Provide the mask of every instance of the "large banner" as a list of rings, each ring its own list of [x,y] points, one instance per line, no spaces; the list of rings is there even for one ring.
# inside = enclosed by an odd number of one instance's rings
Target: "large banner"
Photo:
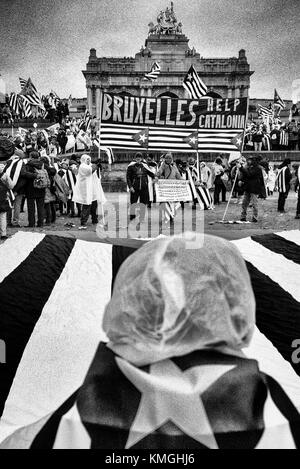
[[[210,98],[197,100],[189,99],[181,99],[120,96],[108,93],[103,93],[101,103],[101,129],[100,133],[101,145],[116,148],[139,150],[190,152],[229,152],[239,151],[231,140],[245,129],[248,103],[247,98],[232,98],[220,99]]]
[[[192,201],[193,199],[189,183],[189,181],[181,180],[165,180],[161,179],[163,180],[159,180],[155,183],[156,197],[156,202],[174,202],[181,201],[183,202]]]

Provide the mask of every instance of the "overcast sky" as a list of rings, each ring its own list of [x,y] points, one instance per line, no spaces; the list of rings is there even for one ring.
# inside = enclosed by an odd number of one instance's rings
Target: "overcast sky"
[[[167,0],[0,0],[0,73],[7,84],[7,92],[19,90],[18,77],[27,78],[29,75],[39,91],[44,94],[54,89],[60,97],[82,97],[86,96],[85,80],[81,72],[85,68],[90,48],[96,48],[98,56],[134,56],[146,39],[149,21],[156,22],[157,13],[171,4]],[[228,57],[237,56],[240,48],[246,49],[248,60],[255,73],[251,79],[250,98],[272,98],[275,87],[283,99],[292,99],[292,81],[300,78],[300,0],[174,0],[174,8],[178,21],[183,22],[183,31],[190,39],[190,47],[194,47],[204,57]]]

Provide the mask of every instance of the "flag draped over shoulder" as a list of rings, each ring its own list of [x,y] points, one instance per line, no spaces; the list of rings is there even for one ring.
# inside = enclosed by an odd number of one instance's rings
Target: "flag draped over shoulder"
[[[0,290],[1,300],[0,331],[6,345],[8,361],[0,364],[0,415],[0,448],[88,448],[92,447],[115,448],[238,448],[264,448],[299,447],[300,365],[293,361],[290,338],[300,335],[300,232],[296,230],[279,233],[248,237],[233,242],[245,258],[256,300],[257,328],[251,346],[243,351],[250,360],[231,356],[199,352],[138,368],[113,354],[102,342],[106,340],[101,325],[104,308],[111,295],[111,285],[121,263],[135,250],[131,247],[93,243],[62,237],[20,232],[1,246]],[[218,401],[225,403],[221,408],[215,409]],[[24,287],[24,277],[31,279]],[[93,290],[93,302],[89,300]],[[287,361],[293,366],[297,376]]]
[[[193,65],[192,65],[189,70],[183,81],[183,86],[188,92],[190,97],[194,99],[199,99],[207,94],[207,87],[201,79],[197,73]]]
[[[160,65],[156,62],[154,62],[151,68],[150,72],[146,73],[144,77],[146,79],[152,81],[157,79],[160,73]]]

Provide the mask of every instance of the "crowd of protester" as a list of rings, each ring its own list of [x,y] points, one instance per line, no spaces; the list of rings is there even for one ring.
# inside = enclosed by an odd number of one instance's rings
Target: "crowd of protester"
[[[98,223],[98,205],[105,202],[101,184],[101,164],[97,152],[93,159],[88,155],[79,156],[67,150],[61,136],[66,131],[60,127],[57,134],[50,136],[44,131],[40,132],[30,131],[23,136],[18,134],[15,138],[0,134],[0,231],[1,239],[7,239],[7,226],[14,227],[21,227],[20,220],[20,215],[24,210],[24,204],[27,203],[28,228],[41,227],[55,223],[57,216],[80,217],[80,229],[86,229],[89,216],[91,213],[93,225]],[[76,150],[76,139],[72,150]],[[80,131],[83,139],[85,132]],[[65,155],[61,157],[63,151],[67,151]],[[68,226],[76,226],[70,222]],[[82,150],[91,147],[87,145]]]
[[[244,149],[246,151],[300,151],[300,121],[296,122],[294,118],[290,122],[282,124],[272,124],[268,125],[261,123],[249,123],[245,132]]]
[[[86,229],[87,221],[91,213],[93,223],[98,223],[97,202],[105,200],[101,184],[101,165],[99,160],[88,157],[81,161],[76,152],[89,152],[95,143],[97,121],[89,118],[89,130],[84,119],[66,118],[45,130],[31,129],[27,131],[20,130],[13,137],[4,132],[0,133],[0,161],[4,161],[0,167],[0,215],[1,236],[6,237],[6,225],[20,227],[20,213],[24,211],[24,204],[27,200],[28,228],[41,227],[55,223],[57,216],[80,217],[80,229]],[[186,179],[192,183],[193,208],[202,203],[203,209],[212,209],[217,205],[227,202],[228,195],[231,190],[234,202],[242,205],[241,221],[246,221],[248,205],[253,205],[253,223],[258,220],[258,198],[265,198],[279,190],[278,212],[285,212],[285,202],[291,188],[297,189],[299,185],[299,167],[291,167],[290,160],[285,160],[283,164],[275,166],[260,157],[252,156],[246,160],[243,156],[229,165],[226,154],[218,156],[212,165],[200,161],[199,172],[195,158],[191,157],[186,161],[179,159],[175,161],[170,153],[164,154],[158,164],[150,155],[145,160],[143,154],[139,153],[127,169],[127,183],[130,195],[130,202],[133,207],[139,201],[144,206],[150,208],[155,198],[153,183],[159,179]],[[82,194],[98,184],[101,188],[101,195],[91,200],[93,196],[83,197]],[[74,197],[74,190],[80,172],[82,193]],[[296,218],[300,218],[300,202],[298,202]],[[136,216],[132,209],[130,213],[131,220]],[[146,215],[144,209],[141,219]],[[180,203],[183,210],[185,203]],[[70,222],[68,226],[75,225]]]

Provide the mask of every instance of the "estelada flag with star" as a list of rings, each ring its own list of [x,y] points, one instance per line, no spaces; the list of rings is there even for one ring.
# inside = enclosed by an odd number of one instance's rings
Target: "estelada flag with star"
[[[192,148],[197,150],[198,148],[198,131],[196,131],[192,133],[185,138],[183,138],[184,141],[189,144]]]
[[[148,148],[149,136],[149,130],[150,129],[146,128],[141,131],[137,133],[135,133],[132,137],[132,139],[136,141],[141,146],[144,148]]]
[[[20,447],[22,440],[30,441],[32,449],[146,449],[218,449],[291,448],[300,447],[300,415],[279,384],[272,378],[260,372],[256,361],[210,351],[197,351],[185,356],[168,359],[142,367],[137,367],[115,354],[101,342],[83,384],[57,411],[40,421],[17,431],[0,445],[2,449]]]

